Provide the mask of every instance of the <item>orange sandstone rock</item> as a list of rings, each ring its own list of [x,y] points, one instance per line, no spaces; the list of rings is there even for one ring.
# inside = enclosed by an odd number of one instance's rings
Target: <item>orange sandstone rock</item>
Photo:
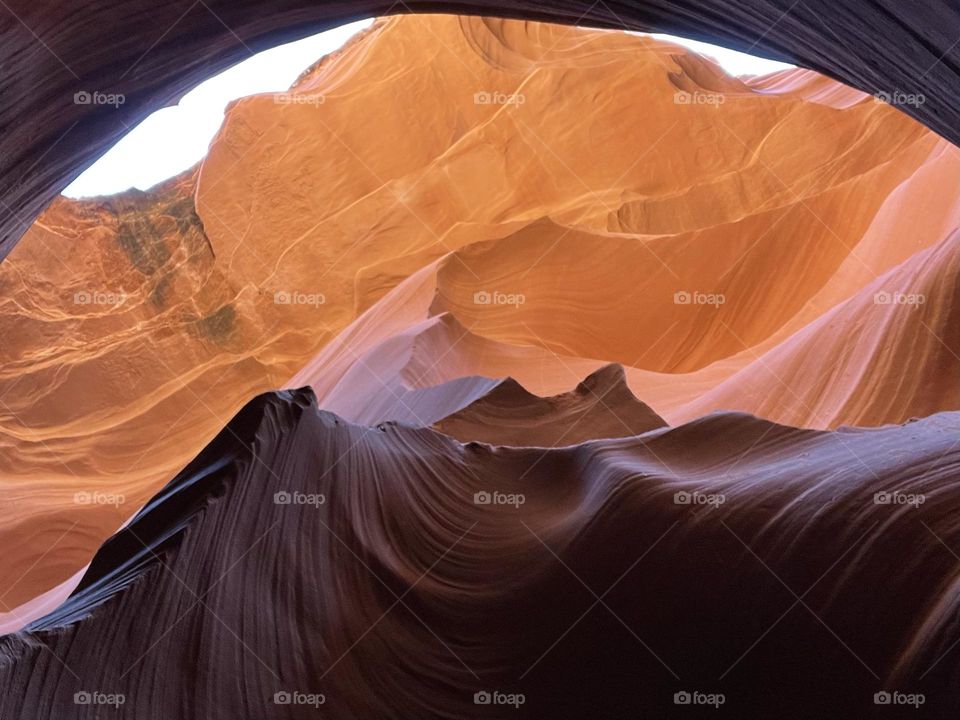
[[[958,407],[955,226],[958,150],[890,106],[804,70],[745,80],[729,77],[715,64],[671,43],[618,33],[494,19],[424,16],[384,20],[307,71],[289,93],[245,98],[232,105],[206,159],[197,168],[148,192],[52,204],[0,268],[0,486],[0,612],[10,611],[65,583],[88,561],[95,548],[198,451],[254,393],[282,386],[314,385],[321,405],[359,423],[389,420],[429,424],[473,402],[507,375],[540,396],[561,395],[604,364],[621,363],[632,394],[673,425],[722,408],[751,412],[773,421],[814,428],[888,423]],[[916,301],[878,302],[880,293]]]

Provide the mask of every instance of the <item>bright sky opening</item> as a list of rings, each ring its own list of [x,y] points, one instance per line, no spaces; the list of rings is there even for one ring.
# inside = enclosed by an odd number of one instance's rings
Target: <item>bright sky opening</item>
[[[700,54],[711,57],[719,63],[727,73],[736,76],[759,76],[794,67],[794,65],[758,57],[730,49],[690,39],[662,34],[653,34],[652,37],[672,42],[689,48]]]
[[[355,33],[371,24],[373,20],[363,20],[261,52],[205,81],[184,96],[177,106],[161,109],[146,118],[63,191],[64,195],[74,198],[113,194],[133,187],[144,190],[193,166],[204,157],[223,120],[224,109],[230,101],[249,95],[286,90],[304,70],[323,56],[338,49]],[[653,36],[672,41],[714,58],[732,75],[761,75],[792,66],[696,41],[663,35]]]

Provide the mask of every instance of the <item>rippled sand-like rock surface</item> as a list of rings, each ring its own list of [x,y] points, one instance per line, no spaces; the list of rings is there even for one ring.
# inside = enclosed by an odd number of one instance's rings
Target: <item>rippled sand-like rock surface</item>
[[[954,658],[957,566],[949,548],[960,542],[956,515],[959,417],[949,412],[902,426],[820,432],[786,427],[743,414],[718,413],[679,427],[560,448],[496,447],[404,425],[358,426],[318,409],[312,392],[304,389],[258,396],[120,532],[103,545],[70,600],[27,630],[0,640],[3,718],[183,717],[188,718],[515,717],[512,705],[476,703],[477,693],[522,694],[521,717],[611,717],[678,713],[675,692],[723,693],[719,717],[822,716],[887,718],[892,708],[873,702],[877,691],[922,692],[926,700],[914,717],[947,718],[959,705]]]
[[[426,427],[481,401],[506,377],[542,399],[566,393],[592,372],[618,362],[633,396],[674,427],[717,411],[738,411],[797,427],[880,426],[957,408],[956,216],[957,149],[893,108],[805,70],[746,80],[729,77],[712,62],[667,42],[617,33],[493,19],[428,16],[384,20],[304,73],[290,93],[249,97],[232,104],[206,159],[197,168],[153,190],[78,202],[60,199],[41,216],[0,269],[0,546],[0,628],[17,628],[63,598],[98,547],[194,457],[254,395],[271,389],[312,385],[321,407],[362,426],[394,421]]]

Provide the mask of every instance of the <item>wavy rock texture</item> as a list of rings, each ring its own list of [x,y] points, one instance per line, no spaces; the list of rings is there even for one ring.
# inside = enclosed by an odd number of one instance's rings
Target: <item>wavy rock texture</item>
[[[541,398],[529,392],[513,379],[507,379],[466,407],[435,424],[435,428],[463,442],[475,441],[497,445],[508,445],[553,447],[578,444],[592,439],[636,436],[667,425],[662,418],[633,396],[626,384],[623,367],[610,365],[591,374],[571,392],[548,398]]]
[[[922,96],[923,102],[902,105],[902,109],[947,138],[956,142],[960,118],[957,89],[960,52],[954,29],[960,24],[960,9],[941,0],[850,0],[841,4],[831,0],[661,0],[657,2],[562,0],[548,4],[531,0],[444,2],[414,0],[398,3],[358,0],[332,3],[291,0],[209,0],[186,7],[140,0],[65,0],[56,4],[9,0],[0,15],[0,58],[7,71],[0,80],[0,93],[6,100],[0,108],[0,259],[8,253],[39,213],[74,177],[146,115],[176,100],[200,81],[256,51],[358,18],[401,12],[453,12],[513,17],[632,30],[654,30],[692,37],[788,61],[822,72],[868,92]],[[120,106],[74,103],[76,92],[122,93],[126,101]]]
[[[411,16],[383,21],[305,73],[289,94],[248,97],[233,104],[207,158],[196,169],[152,191],[81,202],[57,199],[0,267],[0,332],[17,341],[0,346],[0,544],[1,627],[19,627],[61,598],[98,547],[180,470],[251,396],[271,388],[313,385],[321,407],[362,426],[395,421],[423,427],[491,416],[504,419],[475,439],[506,440],[511,412],[536,414],[541,402],[500,381],[509,376],[534,396],[558,396],[612,361],[625,367],[626,386],[617,395],[637,412],[640,432],[659,417],[676,426],[718,410],[736,410],[805,429],[895,423],[957,408],[956,213],[957,149],[894,108],[805,70],[746,80],[729,77],[714,63],[669,43],[617,33],[492,19]],[[605,410],[594,405],[584,438],[623,433],[594,419]],[[551,409],[538,442],[560,441]],[[500,411],[498,389],[517,395]]]
[[[194,718],[516,717],[513,706],[474,704],[475,692],[522,693],[522,718],[675,716],[674,692],[724,693],[723,717],[859,717],[890,717],[891,708],[873,703],[875,692],[924,693],[925,703],[910,717],[952,717],[960,707],[955,660],[947,653],[957,641],[957,566],[950,549],[960,543],[956,514],[960,413],[946,413],[905,426],[825,432],[789,428],[739,414],[716,414],[677,428],[553,449],[463,444],[428,428],[355,426],[318,409],[309,389],[257,397],[122,531],[101,548],[73,596],[53,614],[0,643],[3,718],[182,717]],[[498,493],[509,502],[484,502],[484,493]],[[877,494],[906,500],[876,501]]]

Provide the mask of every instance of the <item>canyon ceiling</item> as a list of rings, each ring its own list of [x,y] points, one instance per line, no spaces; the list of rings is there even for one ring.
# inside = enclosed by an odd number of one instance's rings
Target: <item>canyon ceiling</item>
[[[129,720],[569,718],[954,718],[960,710],[960,137],[957,4],[872,2],[428,3],[388,4],[240,2],[33,4],[0,0],[0,202],[0,646],[0,719]],[[365,15],[387,15],[305,69],[290,88],[230,101],[204,159],[147,190],[76,200],[57,193],[135,122],[248,53]],[[732,76],[713,60],[665,39],[613,30],[627,28],[679,33],[800,64],[762,76]]]
[[[260,50],[356,19],[406,12],[447,12],[479,14],[682,35],[811,68],[871,94],[899,92],[924,96],[925,103],[902,108],[939,134],[955,143],[960,137],[960,5],[934,0],[859,0],[841,3],[831,0],[653,0],[646,2],[559,0],[548,3],[525,1],[407,2],[303,2],[295,0],[184,0],[177,2],[70,0],[54,3],[9,0],[0,6],[0,237],[0,258],[4,258],[43,208],[85,168],[149,113],[174,101],[205,78]],[[123,93],[127,101],[119,107],[74,104],[75,92]]]

